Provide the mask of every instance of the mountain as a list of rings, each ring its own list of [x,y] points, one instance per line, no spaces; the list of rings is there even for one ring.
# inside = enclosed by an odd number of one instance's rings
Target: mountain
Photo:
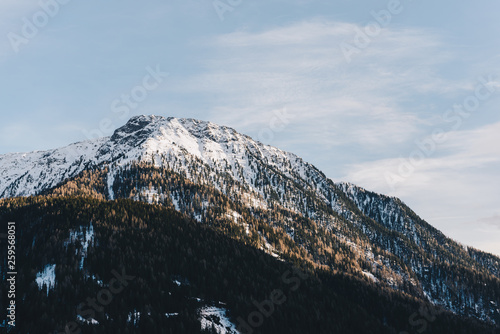
[[[500,258],[455,242],[424,221],[399,199],[374,193],[349,183],[335,183],[315,167],[295,155],[261,143],[228,127],[192,119],[167,118],[156,116],[138,116],[131,119],[109,137],[73,144],[63,148],[41,152],[0,155],[0,198],[40,195],[49,198],[75,196],[96,198],[102,201],[129,199],[173,209],[230,238],[267,253],[279,261],[306,263],[317,270],[358,278],[382,291],[392,291],[431,303],[463,317],[470,317],[493,324],[500,324]]]

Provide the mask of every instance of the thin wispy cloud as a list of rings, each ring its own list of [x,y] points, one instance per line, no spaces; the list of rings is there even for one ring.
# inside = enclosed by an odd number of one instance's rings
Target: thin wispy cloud
[[[499,229],[500,229],[500,214],[499,216],[498,214],[493,216],[482,218],[477,220],[478,223],[487,224],[485,225],[493,226]]]
[[[370,47],[362,51],[358,58],[348,65],[339,46],[342,42],[351,38],[356,28],[355,24],[334,22],[322,19],[314,19],[259,32],[240,31],[216,37],[203,43],[204,50],[209,56],[204,62],[204,72],[188,79],[174,89],[181,91],[189,91],[196,94],[215,94],[210,118],[242,128],[254,123],[254,129],[265,125],[268,113],[277,108],[284,107],[294,115],[294,122],[305,125],[303,131],[310,138],[314,138],[318,131],[317,127],[307,128],[309,124],[329,124],[335,131],[324,129],[322,144],[326,146],[354,143],[379,146],[406,140],[417,131],[421,119],[418,108],[409,108],[405,103],[416,95],[431,91],[441,93],[456,84],[446,84],[446,80],[437,76],[435,66],[449,57],[440,49],[441,43],[439,37],[425,31],[407,29],[397,30],[386,29]]]
[[[414,166],[415,170],[412,175],[402,180],[395,194],[401,189],[407,189],[413,186],[424,188],[428,182],[438,182],[443,173],[447,173],[451,170],[458,172],[464,172],[471,168],[477,168],[486,167],[491,164],[500,163],[500,147],[494,144],[500,142],[500,123],[490,124],[477,129],[451,132],[446,134],[446,141],[437,145],[435,155],[423,160]],[[373,188],[382,189],[388,193],[392,191],[385,177],[387,173],[397,173],[403,157],[399,158],[384,159],[348,166],[348,171],[345,178]],[[421,142],[427,142],[427,138],[423,138]]]
[[[500,142],[500,122],[471,130],[449,132],[447,141],[438,146],[434,156],[430,157],[415,165],[412,173],[393,188],[387,181],[387,175],[392,173],[397,174],[405,160],[401,158],[384,159],[348,166],[346,170],[345,179],[372,189],[408,200],[411,207],[421,214],[424,219],[447,230],[453,237],[466,236],[472,227],[479,228],[484,231],[484,223],[481,229],[477,224],[487,222],[478,218],[478,211],[482,215],[495,214],[499,193],[500,176],[497,172],[500,168],[500,149],[496,143]],[[476,247],[481,247],[480,237],[476,237]],[[500,244],[494,250],[500,254]],[[488,223],[497,220],[487,218]],[[454,216],[449,216],[450,212],[454,212]]]

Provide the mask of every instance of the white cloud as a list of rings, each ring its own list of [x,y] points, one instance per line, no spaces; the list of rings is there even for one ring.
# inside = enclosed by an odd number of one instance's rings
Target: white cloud
[[[453,232],[455,238],[468,241],[468,244],[480,249],[500,256],[500,243],[497,241],[500,240],[500,214],[497,214],[457,224]]]
[[[493,249],[490,235],[500,235],[494,229],[499,227],[498,205],[500,177],[498,173],[500,166],[500,148],[497,144],[500,140],[500,122],[470,130],[458,131],[449,133],[447,141],[437,146],[435,152],[421,163],[414,165],[415,170],[407,175],[399,174],[401,166],[409,161],[405,159],[384,159],[348,166],[344,179],[378,192],[400,197],[423,218],[452,237],[462,240],[470,240],[476,247],[500,254],[500,245]],[[393,188],[386,176],[393,174],[408,176],[402,178]]]
[[[444,62],[449,56],[441,47],[441,39],[431,32],[415,29],[386,29],[348,65],[340,49],[341,43],[352,39],[359,25],[315,19],[259,32],[239,31],[217,37],[201,43],[207,55],[203,73],[187,79],[169,90],[179,92],[211,95],[210,119],[233,126],[243,131],[254,133],[268,124],[272,110],[285,107],[295,116],[290,128],[294,125],[300,128],[304,138],[310,138],[326,148],[352,143],[380,149],[392,143],[406,141],[419,131],[419,127],[429,116],[421,116],[420,111],[427,107],[426,102],[409,103],[425,94],[445,94],[463,88],[463,84],[449,82],[436,74],[436,66]]]
[[[349,166],[345,179],[364,184],[368,187],[383,192],[400,194],[411,187],[426,187],[430,183],[438,181],[443,174],[454,172],[463,173],[475,168],[486,168],[500,162],[500,146],[496,145],[500,140],[500,122],[484,126],[473,130],[455,131],[446,134],[445,141],[437,144],[427,159],[417,160],[412,164],[413,172],[405,173],[408,168],[400,168],[410,161],[411,152],[408,152],[408,157],[384,159],[367,162]],[[386,179],[387,173],[397,174],[402,177],[394,189]],[[421,140],[423,142],[430,142],[430,136]],[[422,151],[416,144],[413,151]]]
[[[496,227],[496,228],[500,229],[500,214],[496,214],[496,215],[488,217],[481,218],[477,220],[478,223]],[[500,245],[499,246],[500,248]]]

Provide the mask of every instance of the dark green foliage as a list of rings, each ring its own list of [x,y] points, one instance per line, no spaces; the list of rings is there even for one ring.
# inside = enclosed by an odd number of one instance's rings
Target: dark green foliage
[[[257,249],[229,229],[217,225],[201,224],[176,211],[157,205],[150,205],[129,200],[105,201],[87,197],[30,197],[0,201],[0,222],[15,221],[17,225],[18,271],[18,333],[47,333],[62,332],[66,324],[76,320],[78,305],[90,298],[95,298],[114,277],[113,270],[135,276],[121,292],[113,295],[113,299],[102,313],[96,311],[95,318],[100,325],[85,325],[78,323],[82,333],[201,333],[198,310],[202,306],[224,302],[232,322],[237,323],[238,316],[246,319],[256,308],[252,301],[263,302],[276,289],[282,290],[287,300],[276,308],[254,333],[395,333],[405,331],[416,333],[422,328],[424,316],[418,313],[422,306],[432,307],[417,299],[384,287],[376,287],[351,275],[333,273],[328,267],[320,268],[293,252],[289,253],[288,262],[281,261]],[[442,313],[434,320],[426,320],[426,333],[499,333],[486,325],[470,319],[462,319],[450,313]],[[83,271],[79,267],[82,250],[80,243],[67,243],[71,231],[90,228],[91,223],[94,230],[94,241],[88,249]],[[40,291],[34,281],[37,273],[49,264],[56,264],[57,285],[47,296],[44,290]],[[138,311],[142,315],[135,324],[127,321],[128,315]],[[164,313],[179,313],[179,316],[166,317]],[[103,288],[92,275],[104,282]],[[5,284],[0,295],[5,296]],[[5,310],[5,299],[0,306]],[[175,279],[183,284],[177,285]]]
[[[230,237],[257,248],[263,248],[266,239],[284,260],[298,259],[308,262],[316,267],[363,278],[362,271],[372,272],[377,278],[379,287],[390,287],[409,294],[417,298],[425,298],[423,291],[449,309],[463,315],[500,322],[500,314],[497,310],[500,299],[499,258],[470,248],[466,249],[443,234],[420,218],[400,200],[370,192],[351,185],[355,191],[349,191],[346,184],[337,185],[330,181],[317,181],[329,183],[323,189],[331,189],[329,193],[324,194],[326,198],[336,198],[344,207],[343,215],[338,214],[314,193],[313,188],[319,186],[301,183],[300,179],[287,177],[276,169],[270,174],[266,173],[266,167],[256,160],[259,171],[256,182],[268,185],[263,196],[267,198],[267,207],[249,205],[248,193],[258,199],[260,195],[254,193],[227,175],[221,166],[218,171],[199,162],[189,166],[189,172],[196,182],[188,180],[183,173],[177,173],[168,168],[156,167],[148,163],[136,163],[118,168],[114,176],[113,192],[116,197],[157,203],[166,207],[173,208]],[[109,198],[107,183],[107,168],[84,172],[79,176],[48,192],[50,196],[73,195],[84,195],[102,199]],[[291,198],[304,205],[299,211],[285,207],[280,203]],[[214,184],[224,185],[225,191],[215,189]],[[239,215],[237,221],[231,217],[231,211]],[[372,259],[366,258],[366,252],[374,253]],[[313,209],[317,213],[312,218],[308,212]],[[246,234],[244,224],[249,228]]]

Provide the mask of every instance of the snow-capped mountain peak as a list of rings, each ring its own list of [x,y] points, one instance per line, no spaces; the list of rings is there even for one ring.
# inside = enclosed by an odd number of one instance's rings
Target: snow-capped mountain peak
[[[482,319],[496,319],[495,311],[487,305],[482,285],[471,294],[470,286],[475,286],[475,278],[470,280],[469,285],[455,286],[449,278],[458,273],[448,267],[451,262],[460,268],[463,277],[476,272],[494,283],[500,276],[499,259],[470,248],[465,249],[422,220],[399,199],[374,193],[348,183],[334,183],[315,167],[294,154],[261,143],[228,127],[193,119],[142,115],[133,117],[109,137],[76,143],[57,149],[27,153],[14,153],[0,156],[0,198],[35,195],[56,189],[65,188],[58,194],[69,194],[80,186],[92,189],[84,195],[97,195],[103,199],[128,198],[167,205],[199,221],[228,219],[243,228],[242,233],[249,237],[254,236],[263,250],[279,258],[265,230],[252,230],[249,221],[263,219],[271,230],[277,228],[286,238],[280,242],[296,244],[318,265],[331,266],[333,260],[342,262],[342,258],[358,259],[364,276],[379,284],[383,284],[420,296],[427,296],[430,300],[455,312],[473,315]],[[497,302],[498,298],[488,292],[490,300]],[[66,187],[63,182],[78,180]],[[450,298],[458,293],[462,294],[460,299]],[[472,312],[471,305],[479,305]],[[89,175],[96,175],[93,181]]]
[[[255,179],[250,160],[261,160],[274,167],[281,168],[287,163],[291,161],[299,165],[283,170],[287,176],[303,176],[304,162],[297,156],[257,142],[245,135],[240,134],[231,128],[200,120],[169,117],[141,115],[133,117],[123,126],[114,131],[112,136],[72,144],[62,148],[45,151],[0,155],[0,198],[34,195],[55,186],[66,179],[73,177],[90,166],[101,166],[114,163],[118,165],[123,165],[136,161],[149,161],[158,166],[169,162],[174,155],[185,164],[176,166],[178,170],[187,170],[187,165],[195,158],[208,166],[215,167],[221,164],[230,166],[228,172],[248,186]],[[239,168],[240,172],[235,171]]]

